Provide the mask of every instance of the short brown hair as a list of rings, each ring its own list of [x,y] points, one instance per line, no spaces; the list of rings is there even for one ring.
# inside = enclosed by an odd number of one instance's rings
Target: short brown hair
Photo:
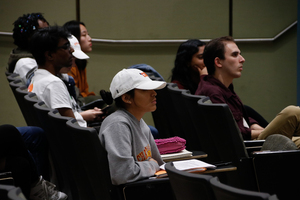
[[[225,59],[225,46],[226,42],[233,42],[235,43],[234,39],[230,36],[223,36],[225,37],[221,37],[214,39],[212,39],[205,47],[203,54],[204,63],[207,68],[208,72],[208,74],[212,75],[215,73],[215,69],[214,62],[215,58],[217,57],[221,59]]]

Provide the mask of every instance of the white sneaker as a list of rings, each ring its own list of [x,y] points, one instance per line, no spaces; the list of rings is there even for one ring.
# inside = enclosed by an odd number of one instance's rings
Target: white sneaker
[[[43,179],[40,175],[38,183],[32,188],[31,189],[30,195],[30,199],[35,200],[63,200],[67,199],[67,195],[64,193],[56,190],[56,186],[53,184]]]

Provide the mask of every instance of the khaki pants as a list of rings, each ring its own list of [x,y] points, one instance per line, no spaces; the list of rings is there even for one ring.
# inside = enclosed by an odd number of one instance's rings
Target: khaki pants
[[[258,139],[266,139],[269,135],[276,134],[281,134],[286,136],[294,141],[298,148],[300,148],[300,107],[296,106],[288,106],[279,113],[269,124],[265,129],[259,136]]]

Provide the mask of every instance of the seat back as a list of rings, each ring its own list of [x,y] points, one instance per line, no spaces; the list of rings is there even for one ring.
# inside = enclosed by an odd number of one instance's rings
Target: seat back
[[[49,146],[55,148],[55,151],[53,151],[55,157],[58,161],[59,169],[62,175],[62,180],[63,186],[62,191],[64,192],[73,199],[82,199],[81,194],[78,187],[78,181],[77,177],[80,176],[79,179],[81,182],[80,178],[85,176],[81,167],[80,159],[78,157],[76,153],[71,134],[68,130],[66,124],[67,121],[74,118],[69,117],[61,116],[57,110],[51,110],[48,113],[48,122],[51,127],[51,130],[48,135],[52,138],[47,142],[49,142]]]
[[[196,200],[200,199],[207,200],[213,200],[215,199],[213,191],[210,184],[210,179],[214,178],[213,177],[209,175],[207,175],[195,174],[183,171],[177,170],[174,166],[172,162],[168,162],[165,166],[166,171],[167,171],[172,188],[177,200]]]
[[[0,199],[7,200],[5,199],[10,200],[26,200],[25,196],[23,195],[22,190],[18,187],[17,187],[10,185],[0,185]]]
[[[166,87],[162,89],[158,90],[156,90],[157,95],[156,98],[157,103],[156,106],[157,106],[156,110],[152,113],[153,119],[155,126],[159,132],[160,138],[166,138],[171,137],[176,135],[176,128],[172,125],[178,123],[175,118],[174,120],[175,112],[174,107],[171,101],[171,98],[167,88],[168,84],[169,85],[174,83],[168,83]]]
[[[39,102],[34,104],[34,109],[38,118],[42,128],[43,128],[46,133],[47,138],[50,152],[50,156],[52,163],[52,173],[51,175],[53,182],[54,180],[59,190],[64,191],[70,190],[68,185],[64,184],[62,176],[63,176],[63,172],[60,165],[65,162],[64,161],[59,155],[59,149],[55,147],[59,146],[58,145],[58,140],[54,137],[54,133],[53,135],[54,129],[49,121],[48,114],[52,109],[48,108],[44,102],[43,101],[39,101]],[[72,197],[68,195],[70,199]]]
[[[267,193],[257,192],[246,190],[244,190],[229,186],[220,182],[218,178],[219,177],[215,177],[210,180],[210,182],[212,187],[216,198],[218,200],[230,199],[231,200],[276,200],[278,199],[276,195],[271,195]]]
[[[9,83],[10,87],[12,90],[12,91],[14,94],[15,96],[15,91],[18,87],[22,86],[26,86],[25,85],[21,80],[22,79],[18,79],[14,80],[10,82]]]
[[[179,124],[181,129],[177,129],[180,130],[185,134],[183,135],[187,142],[187,149],[192,150],[203,150],[201,143],[198,136],[197,135],[197,130],[194,125],[194,121],[197,119],[193,119],[190,112],[192,112],[196,109],[191,105],[186,103],[186,99],[183,94],[191,95],[191,96],[197,96],[194,98],[199,100],[199,99],[204,97],[205,96],[193,95],[190,94],[190,90],[180,89],[176,86],[178,85],[169,85],[168,88],[176,114],[178,118],[179,123],[177,123],[177,127]],[[196,103],[196,101],[194,105],[195,107]],[[188,109],[191,108],[191,111]]]
[[[72,137],[75,145],[78,156],[83,166],[83,173],[86,174],[86,181],[84,186],[80,189],[90,191],[91,199],[118,199],[113,195],[118,195],[116,187],[112,185],[109,171],[109,167],[107,158],[107,154],[105,150],[102,146],[98,137],[96,129],[88,127],[80,127],[75,119],[71,119],[67,121],[67,127],[68,131],[72,133]]]
[[[252,161],[249,157],[245,147],[243,139],[239,129],[231,112],[227,104],[214,104],[209,101],[205,101],[205,99],[200,99],[198,102],[198,106],[205,117],[204,118],[208,133],[211,137],[216,152],[220,157],[221,161],[226,162],[231,162],[237,167],[237,171],[232,173],[229,177],[227,184],[244,189],[257,191],[257,185],[254,172]],[[209,158],[209,152],[208,155]]]
[[[5,71],[5,75],[6,77],[12,74],[11,72],[7,71]]]
[[[49,113],[52,109],[48,107],[47,106],[43,101],[39,101],[33,105],[34,109],[38,119],[39,119],[39,123],[40,123],[42,128],[46,131],[52,131],[52,128],[48,120],[48,111]]]
[[[24,85],[23,85],[17,88],[16,89],[15,97],[16,97],[18,103],[23,115],[28,126],[34,126],[34,122],[32,116],[32,112],[31,114],[27,106],[24,98],[27,93],[28,95],[27,87]]]
[[[227,104],[215,104],[207,101],[207,99],[200,99],[198,102],[198,106],[200,110],[204,115],[205,124],[207,125],[207,130],[212,139],[214,143],[215,150],[217,151],[220,156],[221,160],[226,161],[224,162],[230,161],[234,161],[235,164],[242,158],[248,158],[248,156],[240,131],[230,110]]]
[[[192,134],[186,134],[189,133],[189,124],[189,119],[187,115],[186,109],[181,96],[181,92],[186,91],[188,91],[183,89],[179,89],[176,84],[168,84],[167,89],[171,99],[170,99],[169,103],[173,105],[173,112],[172,116],[171,116],[174,122],[172,125],[176,130],[176,136],[186,139],[186,145],[188,149],[193,150],[197,150],[197,144],[197,140],[195,141]],[[200,150],[200,146],[198,146],[198,150]],[[196,143],[196,144],[194,144],[194,140]],[[190,148],[193,146],[195,148]]]
[[[42,128],[42,126],[34,108],[34,104],[39,102],[39,101],[35,93],[30,92],[24,96],[26,106],[27,106],[29,113],[31,113],[32,121],[33,119],[34,126],[37,126]]]
[[[21,80],[21,76],[20,78],[19,74],[15,73],[10,73],[7,77],[7,79],[9,83],[16,80]]]
[[[207,100],[210,98],[203,96],[190,94],[190,92],[188,91],[183,91],[181,95],[183,100],[186,107],[187,112],[189,115],[193,129],[193,133],[198,137],[194,139],[196,140],[200,143],[201,149],[209,155],[206,159],[207,162],[212,162],[221,161],[220,157],[215,150],[214,143],[213,143],[210,135],[207,130],[207,127],[205,123],[205,117],[198,106],[198,100],[203,99]]]
[[[295,184],[294,180],[300,179],[300,176],[298,172],[300,167],[300,150],[286,150],[284,151],[268,151],[258,152],[253,155],[253,163],[257,180],[259,191],[277,195],[279,199],[283,200],[294,199],[298,196],[298,184]]]
[[[12,89],[17,102],[24,118],[28,126],[34,126],[36,125],[33,117],[33,113],[31,113],[25,101],[24,96],[30,92],[27,91],[27,87],[20,81],[22,80],[16,80],[11,82],[10,83],[11,89]]]

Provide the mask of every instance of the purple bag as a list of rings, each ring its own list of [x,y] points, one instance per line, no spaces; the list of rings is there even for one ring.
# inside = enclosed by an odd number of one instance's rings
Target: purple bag
[[[157,146],[160,153],[160,154],[175,153],[179,152],[185,149],[186,148],[185,143],[186,145],[186,140],[177,136],[174,137],[162,139],[155,139],[155,142]]]

